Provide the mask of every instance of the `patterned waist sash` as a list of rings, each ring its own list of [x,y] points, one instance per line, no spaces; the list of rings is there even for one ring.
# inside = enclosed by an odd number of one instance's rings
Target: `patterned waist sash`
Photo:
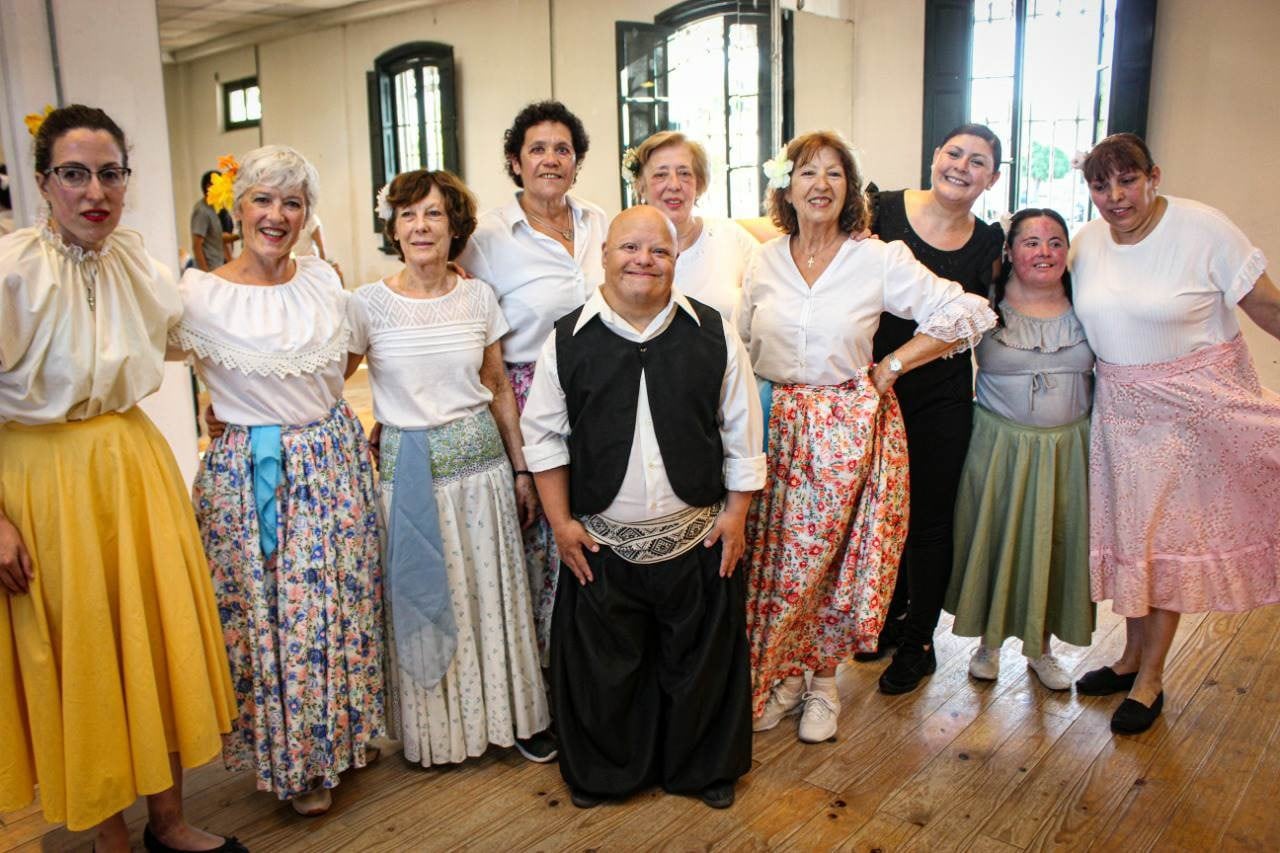
[[[652,564],[668,560],[683,554],[699,544],[710,531],[718,514],[724,505],[723,501],[707,507],[690,507],[657,519],[634,522],[619,522],[602,515],[588,515],[581,519],[588,532],[599,542],[608,546],[625,561],[636,564]]]

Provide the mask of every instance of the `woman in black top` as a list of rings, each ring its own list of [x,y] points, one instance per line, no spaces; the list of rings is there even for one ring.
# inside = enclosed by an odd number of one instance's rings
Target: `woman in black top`
[[[907,693],[936,668],[933,640],[952,566],[954,502],[971,432],[973,380],[969,357],[936,360],[900,378],[895,385],[906,427],[910,467],[910,527],[894,596],[878,652],[858,657],[874,659],[896,644],[898,649],[879,681],[880,691],[890,694]],[[985,297],[1001,256],[1003,234],[999,226],[978,219],[970,212],[978,197],[998,180],[1002,144],[986,125],[965,124],[950,132],[933,155],[930,189],[885,192],[874,195],[872,231],[885,241],[903,240],[920,262],[937,275],[958,282],[968,291]],[[916,333],[916,323],[884,313],[874,339],[873,356],[878,361],[901,346]]]

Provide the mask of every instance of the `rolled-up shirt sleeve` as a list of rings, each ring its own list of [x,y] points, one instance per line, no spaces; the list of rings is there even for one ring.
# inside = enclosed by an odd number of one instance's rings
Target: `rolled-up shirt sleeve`
[[[559,381],[556,360],[555,333],[554,329],[547,339],[538,358],[525,407],[521,417],[521,431],[525,442],[523,449],[528,470],[535,473],[569,465],[570,458],[566,439],[569,433],[569,420],[565,396]]]
[[[723,474],[726,488],[731,491],[750,492],[763,488],[766,474],[766,456],[759,452],[763,444],[763,419],[760,401],[748,354],[736,330],[726,320],[723,324],[727,350],[726,367],[722,384],[719,415],[721,439],[724,451]]]

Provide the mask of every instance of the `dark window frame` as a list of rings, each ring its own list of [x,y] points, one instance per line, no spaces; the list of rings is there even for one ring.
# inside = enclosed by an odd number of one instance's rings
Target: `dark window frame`
[[[258,77],[255,75],[223,83],[221,87],[224,132],[256,127],[261,125],[261,109],[258,118],[254,118],[236,122],[231,119],[230,101],[233,92],[246,91],[252,88],[257,88],[259,93],[259,104],[261,108],[261,88]]]

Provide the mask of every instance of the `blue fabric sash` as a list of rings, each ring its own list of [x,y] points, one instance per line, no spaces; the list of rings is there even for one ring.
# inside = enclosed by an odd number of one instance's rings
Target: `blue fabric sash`
[[[457,645],[457,629],[453,614],[437,506],[433,488],[431,450],[427,429],[402,430],[393,479],[393,489],[387,535],[387,587],[399,667],[407,672],[414,681],[429,689],[441,680],[454,656]]]
[[[770,381],[757,376],[756,381],[762,409],[763,419],[763,445],[762,452],[768,454],[769,444],[768,434],[773,392],[773,385]]]
[[[277,489],[280,479],[282,456],[281,427],[277,425],[249,427],[249,436],[252,464],[254,499],[258,517],[260,547],[264,558],[269,558],[275,553],[278,543],[278,512]]]

